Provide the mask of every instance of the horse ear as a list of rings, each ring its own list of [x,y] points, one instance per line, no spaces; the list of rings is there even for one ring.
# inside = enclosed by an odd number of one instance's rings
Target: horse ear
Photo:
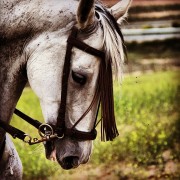
[[[77,20],[79,28],[83,29],[94,22],[95,13],[94,6],[94,0],[80,0],[79,6],[77,12]]]
[[[132,0],[121,0],[121,1],[110,8],[110,12],[112,13],[116,20],[118,20],[120,22],[127,16],[127,12],[131,4]]]

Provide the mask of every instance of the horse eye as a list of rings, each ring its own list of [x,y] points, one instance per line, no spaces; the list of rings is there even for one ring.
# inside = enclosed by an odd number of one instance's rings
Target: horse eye
[[[81,84],[79,85],[84,85],[86,82],[86,76],[83,75],[75,72],[73,70],[72,73],[72,78],[75,82]]]

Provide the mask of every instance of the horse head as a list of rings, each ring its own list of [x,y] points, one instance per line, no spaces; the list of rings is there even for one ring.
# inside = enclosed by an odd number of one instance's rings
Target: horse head
[[[64,122],[64,126],[68,129],[70,129],[75,125],[74,129],[81,132],[91,132],[95,126],[96,120],[96,116],[100,100],[103,100],[100,96],[101,90],[97,90],[100,82],[99,79],[99,74],[102,61],[105,61],[105,66],[111,66],[113,72],[119,77],[121,76],[121,70],[124,59],[123,40],[120,31],[114,21],[122,20],[127,12],[131,0],[125,0],[118,3],[111,8],[107,10],[99,3],[92,0],[86,0],[76,1],[72,1],[73,6],[70,13],[63,12],[65,18],[69,15],[76,17],[73,22],[67,22],[65,27],[49,31],[46,31],[35,37],[26,45],[23,55],[27,60],[27,76],[31,87],[38,97],[39,98],[43,114],[46,123],[56,126],[59,117],[60,105],[63,97],[62,96],[63,87],[67,85],[67,93]],[[88,161],[92,150],[92,140],[81,140],[69,136],[65,136],[61,139],[57,139],[53,141],[49,141],[44,143],[47,158],[55,160],[56,159],[63,168],[66,169],[74,168]],[[66,83],[63,83],[63,71],[67,50],[67,40],[74,25],[77,31],[76,38],[81,42],[97,50],[105,53],[104,60],[100,57],[86,52],[86,49],[78,48],[74,46],[71,50],[71,59],[69,75]],[[72,2],[68,1],[62,3],[68,6]],[[77,124],[76,122],[81,118],[81,119]],[[106,112],[104,112],[104,116],[106,116]],[[63,22],[63,19],[58,20]],[[114,136],[109,139],[112,140]],[[104,79],[104,84],[106,83]]]

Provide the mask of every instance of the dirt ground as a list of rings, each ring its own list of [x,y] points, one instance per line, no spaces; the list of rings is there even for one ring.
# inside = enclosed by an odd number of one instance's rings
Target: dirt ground
[[[178,171],[180,168],[180,163],[175,160],[174,160],[170,157],[172,157],[171,150],[165,150],[163,154],[163,163],[157,164],[156,165],[140,166],[131,162],[127,162],[121,161],[123,162],[115,163],[113,162],[108,165],[102,165],[98,166],[86,165],[79,167],[79,171],[73,171],[69,174],[64,173],[57,177],[58,180],[60,176],[62,180],[66,180],[64,179],[73,180],[142,180],[146,179],[153,180],[179,180],[180,176],[180,172]],[[56,177],[52,179],[56,180]]]

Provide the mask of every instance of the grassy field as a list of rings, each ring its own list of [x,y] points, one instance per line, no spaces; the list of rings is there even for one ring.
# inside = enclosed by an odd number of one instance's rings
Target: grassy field
[[[137,76],[131,76],[125,77],[122,87],[116,84],[114,90],[116,118],[120,135],[115,141],[106,143],[100,141],[99,133],[97,139],[94,143],[94,150],[90,162],[86,165],[84,165],[75,170],[67,171],[62,170],[56,163],[52,163],[45,159],[44,154],[43,146],[39,145],[31,147],[22,143],[18,140],[13,140],[16,146],[23,163],[24,169],[24,179],[50,179],[54,180],[59,179],[134,179],[159,178],[178,179],[180,176],[177,171],[180,166],[180,150],[179,152],[180,145],[179,141],[180,137],[179,127],[180,123],[179,109],[180,91],[179,71],[168,71],[164,72],[159,72],[152,74],[148,74]],[[39,120],[43,120],[38,99],[32,92],[30,88],[26,88],[18,104],[18,108],[33,117]],[[37,134],[35,130],[14,115],[12,122],[12,124],[34,136]]]

